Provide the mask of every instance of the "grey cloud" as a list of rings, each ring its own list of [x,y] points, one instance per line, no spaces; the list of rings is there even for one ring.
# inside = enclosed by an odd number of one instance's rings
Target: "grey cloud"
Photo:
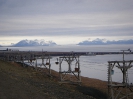
[[[112,36],[110,35],[117,36],[123,36],[127,35],[132,36],[133,30],[133,19],[132,20],[133,14],[132,10],[133,8],[133,1],[131,0],[119,0],[121,1],[115,0],[1,0],[0,3],[0,35],[3,36],[34,36],[38,35],[43,36],[54,36],[59,35],[59,36],[63,35],[70,36],[68,35],[81,36]],[[37,17],[40,16],[42,17]]]
[[[8,1],[4,0],[3,2],[0,7],[1,8],[0,12],[6,14],[15,14],[19,15],[25,14],[29,15],[30,14],[54,14],[71,13],[94,13],[98,12],[101,13],[106,11],[107,12],[114,12],[127,10],[131,10],[133,7],[133,1],[131,0],[120,0],[122,1],[113,0],[109,1],[111,0],[82,0],[84,1],[78,0],[6,0]]]
[[[1,32],[1,36],[64,36],[62,35],[71,36],[96,36],[94,37],[99,36],[104,36],[102,37],[107,36],[127,36],[127,35],[131,37],[132,35],[133,37],[133,29],[132,27],[128,27],[122,28],[121,27],[117,28],[110,27],[107,27],[103,28],[96,29],[82,28],[55,28],[39,29],[28,29],[19,31],[19,30],[8,32]]]

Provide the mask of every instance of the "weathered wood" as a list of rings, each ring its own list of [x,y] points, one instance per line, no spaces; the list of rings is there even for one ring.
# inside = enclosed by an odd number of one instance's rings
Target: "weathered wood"
[[[70,55],[72,56],[67,56],[59,57],[59,71],[60,79],[60,83],[68,83],[77,82],[79,85],[79,81],[81,84],[81,80],[80,73],[81,73],[80,69],[79,56],[77,55]],[[68,70],[62,71],[62,65],[63,61],[67,62],[68,66]],[[76,64],[74,65],[77,66],[73,69],[75,70],[72,70],[72,62]]]
[[[133,90],[132,92],[133,88],[133,85],[131,84],[129,84],[128,80],[127,82],[128,76],[127,71],[131,68],[133,67],[133,60],[128,61],[124,61],[124,60],[122,61],[109,61],[108,64],[109,62],[108,67],[108,89],[109,99],[131,99],[129,98],[133,97]],[[122,83],[118,83],[116,81],[114,85],[114,82],[112,80],[112,76],[111,71],[112,71],[114,67],[116,67],[121,70],[121,73],[123,77],[123,81]],[[122,93],[125,92],[126,89],[126,93]]]

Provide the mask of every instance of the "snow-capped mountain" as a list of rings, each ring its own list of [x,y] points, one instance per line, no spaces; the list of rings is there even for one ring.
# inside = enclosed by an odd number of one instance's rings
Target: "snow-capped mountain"
[[[33,40],[29,40],[25,39],[27,40],[22,40],[12,46],[18,47],[23,46],[51,46],[56,45],[56,43],[52,41],[38,40],[37,39]]]
[[[97,38],[97,39],[90,41],[91,40],[86,40],[78,43],[77,45],[102,45],[115,44],[133,44],[133,40],[132,39],[128,40],[119,40],[115,41],[117,40],[110,41],[105,39],[101,39]]]

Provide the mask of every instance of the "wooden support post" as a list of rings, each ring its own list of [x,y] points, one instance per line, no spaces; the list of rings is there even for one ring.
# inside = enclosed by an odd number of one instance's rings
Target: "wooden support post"
[[[46,70],[50,76],[51,74],[51,65],[50,61],[51,57],[49,56],[42,56],[41,58],[37,58],[42,60],[42,63],[39,65],[43,68],[46,69]],[[46,62],[46,63],[45,64],[45,62]]]
[[[50,55],[48,59],[49,61],[49,74],[51,74],[51,66],[50,59]]]
[[[24,68],[25,67],[24,60],[23,56],[22,58],[22,63]]]
[[[127,81],[128,77],[127,73],[128,69],[132,68],[133,67],[132,63],[133,65],[133,60],[129,60],[131,61],[111,61],[107,62],[109,63],[108,67],[109,65],[108,70],[108,93],[109,99],[131,99],[132,96],[133,98],[133,85],[131,84],[129,84],[128,79]],[[123,78],[123,82],[122,83],[118,82],[118,84],[116,81],[114,85],[114,82],[112,80],[112,76],[111,71],[112,71],[114,67],[116,67],[122,71]],[[128,64],[130,65],[127,65]]]
[[[37,72],[37,57],[35,59],[36,61],[35,68]]]
[[[61,70],[62,72],[61,66],[62,60],[63,59],[59,58],[59,71],[60,81],[62,81],[62,77]]]

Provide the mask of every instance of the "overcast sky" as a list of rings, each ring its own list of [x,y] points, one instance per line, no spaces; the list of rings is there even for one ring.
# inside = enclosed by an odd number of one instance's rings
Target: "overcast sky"
[[[133,39],[133,0],[0,0],[0,44],[8,44],[15,43],[21,40],[26,39],[31,40],[38,39],[51,40],[57,43],[58,44],[75,44],[81,41],[86,40],[90,38],[91,40],[97,38],[107,39],[112,40],[129,39]]]

